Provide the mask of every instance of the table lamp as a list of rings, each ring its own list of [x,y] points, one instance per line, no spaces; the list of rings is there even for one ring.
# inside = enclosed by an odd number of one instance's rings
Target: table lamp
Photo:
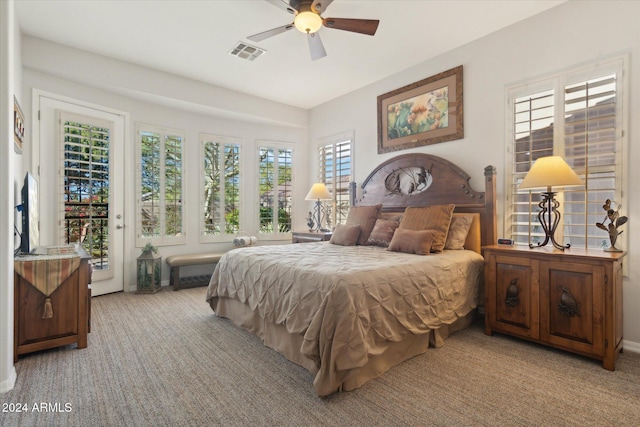
[[[585,185],[582,180],[569,166],[561,156],[550,156],[537,159],[519,186],[519,189],[547,188],[542,194],[543,198],[539,205],[541,209],[538,215],[538,219],[545,233],[545,237],[544,241],[537,244],[537,248],[547,245],[550,241],[555,248],[562,250],[568,249],[571,244],[561,245],[556,241],[554,235],[557,227],[560,221],[561,215],[557,208],[559,207],[559,203],[555,198],[556,192],[552,192],[552,187],[563,187]],[[534,248],[534,245],[530,243],[530,248]]]
[[[315,200],[314,212],[315,222],[314,226],[311,228],[311,231],[322,231],[321,220],[322,204],[321,200],[331,200],[332,198],[324,183],[315,183],[313,185],[304,200]]]

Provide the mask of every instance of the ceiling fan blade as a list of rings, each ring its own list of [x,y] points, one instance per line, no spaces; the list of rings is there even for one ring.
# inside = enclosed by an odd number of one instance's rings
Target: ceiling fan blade
[[[311,9],[312,11],[316,11],[317,13],[321,14],[326,11],[327,7],[334,1],[332,0],[314,0],[312,4]]]
[[[374,35],[376,31],[380,20],[357,19],[331,18],[322,19],[324,27],[370,35]]]
[[[316,60],[326,56],[327,55],[325,49],[318,33],[317,32],[312,34],[308,34],[307,36],[311,57],[312,60]]]
[[[292,24],[289,24],[269,30],[246,37],[248,39],[255,42],[259,42],[271,37],[287,31],[296,27]]]
[[[289,3],[291,2],[284,0],[265,0],[269,3],[273,5],[294,15],[298,13],[297,7],[298,7],[297,3],[300,3],[297,1]],[[293,6],[290,4],[293,3]]]

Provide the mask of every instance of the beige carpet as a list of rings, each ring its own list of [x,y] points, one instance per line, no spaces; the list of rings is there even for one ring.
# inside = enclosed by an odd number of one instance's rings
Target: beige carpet
[[[23,356],[17,364],[18,379],[15,389],[1,396],[0,426],[203,426],[207,425],[294,426],[334,425],[347,426],[441,425],[445,426],[498,425],[609,426],[640,425],[640,355],[628,352],[620,355],[615,373],[602,369],[599,362],[499,335],[489,337],[484,335],[480,324],[451,336],[443,348],[433,349],[395,368],[356,391],[335,394],[323,400],[315,395],[310,374],[264,346],[256,338],[215,316],[204,300],[205,287],[178,291],[164,290],[155,295],[115,294],[93,298],[93,321],[88,348],[81,350],[69,347]],[[27,413],[6,413],[12,403],[26,404]],[[35,412],[32,407],[45,403],[45,412]]]

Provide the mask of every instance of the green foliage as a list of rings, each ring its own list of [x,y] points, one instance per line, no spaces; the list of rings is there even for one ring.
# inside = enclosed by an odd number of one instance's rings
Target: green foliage
[[[157,253],[157,248],[150,242],[149,242],[143,247],[142,252],[145,253]]]
[[[260,207],[260,231],[265,233],[274,232],[273,225],[273,211],[271,207]],[[291,231],[291,214],[284,209],[278,209],[278,232],[287,232]]]

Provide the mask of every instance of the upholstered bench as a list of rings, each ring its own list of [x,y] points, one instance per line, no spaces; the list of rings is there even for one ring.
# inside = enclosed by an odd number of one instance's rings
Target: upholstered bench
[[[175,291],[185,288],[208,285],[210,278],[208,275],[196,276],[180,277],[180,267],[187,266],[213,264],[217,264],[224,253],[201,253],[199,254],[187,254],[173,255],[166,258],[166,262],[170,267],[170,284]]]

